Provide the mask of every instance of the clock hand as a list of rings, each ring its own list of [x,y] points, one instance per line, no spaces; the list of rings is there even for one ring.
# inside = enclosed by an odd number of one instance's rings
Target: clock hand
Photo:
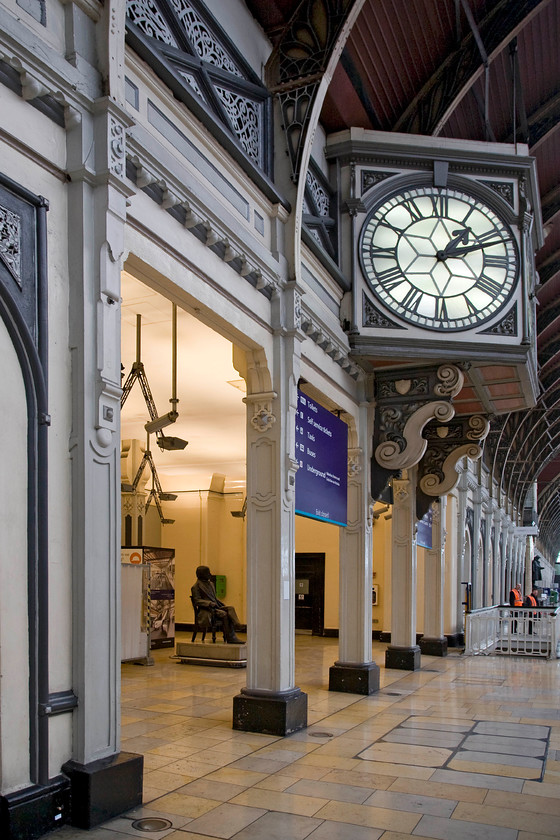
[[[458,244],[461,243],[466,246],[468,242],[469,233],[472,233],[472,229],[468,227],[466,229],[453,231],[455,238],[450,241],[443,250],[437,252],[437,256],[438,260],[444,260],[456,249]]]
[[[460,248],[455,247],[446,253],[444,251],[442,259],[459,257],[476,250],[480,250],[497,245],[502,245],[504,244],[503,240],[496,240],[490,242],[480,243]],[[438,257],[439,259],[439,252]]]

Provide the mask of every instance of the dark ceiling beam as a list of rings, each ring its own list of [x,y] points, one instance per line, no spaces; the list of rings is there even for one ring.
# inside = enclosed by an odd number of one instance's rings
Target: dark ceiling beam
[[[538,272],[541,285],[549,281],[553,277],[560,272],[560,252],[553,254],[543,262],[538,265]]]
[[[455,104],[463,97],[483,71],[483,65],[477,42],[472,32],[463,38],[459,48],[451,53],[411,102],[393,127],[393,131],[432,135],[437,133]],[[549,0],[500,0],[477,26],[486,51],[491,60],[520,30],[538,10],[540,6],[546,5]]]
[[[529,142],[531,153],[534,154],[538,146],[547,141],[558,129],[560,125],[560,93],[555,93],[538,109],[529,118]]]
[[[551,360],[541,367],[540,378],[543,387],[547,387],[547,383],[550,381],[549,387],[560,380],[560,347],[559,350]]]
[[[341,64],[346,73],[371,124],[373,129],[382,129],[374,107],[364,85],[363,77],[358,70],[349,52],[348,48],[344,48],[341,57]]]
[[[535,153],[536,149],[550,138],[560,126],[560,93],[554,93],[549,99],[530,115],[525,118],[525,131],[519,126],[522,137],[517,137],[517,140],[528,143],[530,147],[531,154]],[[516,132],[512,131],[507,138],[506,142],[514,142]],[[521,85],[521,79],[515,83]],[[515,63],[518,65],[518,58]],[[516,72],[519,73],[519,67]]]
[[[541,205],[543,221],[544,224],[550,224],[552,220],[560,211],[560,185],[558,185],[541,197]]]
[[[544,328],[540,327],[539,332],[538,355],[539,359],[547,357],[552,358],[558,350],[558,343],[560,336],[560,321],[555,324],[555,321],[560,315],[558,304],[554,307],[555,311],[555,317],[547,326],[548,335],[546,339],[543,336]],[[555,325],[554,329],[551,328],[554,323]]]
[[[558,328],[558,332],[560,332],[560,301],[556,300],[545,307],[538,308],[537,323],[537,330],[539,337],[544,335],[557,319],[559,320]]]

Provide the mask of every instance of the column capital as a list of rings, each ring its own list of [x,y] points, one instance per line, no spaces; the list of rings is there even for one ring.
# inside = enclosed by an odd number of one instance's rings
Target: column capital
[[[264,392],[250,395],[243,398],[243,402],[252,407],[252,417],[250,417],[250,423],[257,432],[263,433],[269,431],[274,425],[276,421],[276,417],[272,410],[272,403],[277,397],[277,393],[273,391]]]

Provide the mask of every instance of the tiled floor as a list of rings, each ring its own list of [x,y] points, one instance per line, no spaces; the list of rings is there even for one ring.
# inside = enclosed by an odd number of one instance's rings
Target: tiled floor
[[[54,840],[128,840],[132,836],[155,840],[304,840],[393,840],[433,838],[448,840],[529,840],[560,838],[560,662],[511,657],[466,657],[452,651],[447,658],[422,657],[422,669],[414,673],[384,669],[384,645],[374,643],[374,657],[381,669],[381,691],[369,697],[328,692],[328,668],[337,658],[337,640],[298,635],[296,642],[296,684],[308,694],[308,728],[285,739],[231,730],[232,696],[245,685],[246,670],[184,665],[170,659],[171,650],[154,651],[155,667],[123,665],[122,749],[145,754],[144,806],[87,833],[67,826],[50,836]],[[168,819],[171,824],[165,831],[136,831],[133,821],[148,816]]]

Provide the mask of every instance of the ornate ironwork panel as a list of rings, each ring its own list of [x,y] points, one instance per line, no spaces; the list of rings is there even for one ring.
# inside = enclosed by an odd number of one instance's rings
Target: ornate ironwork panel
[[[311,160],[307,173],[304,200],[304,212],[303,221],[305,226],[321,247],[332,259],[336,261],[338,253],[336,194],[317,165]]]
[[[237,142],[250,161],[260,169],[270,175],[271,151],[270,98],[265,86],[239,53],[226,34],[198,0],[127,0],[127,37],[132,46],[172,88],[174,93],[192,107],[203,107],[205,116],[219,122]]]
[[[288,148],[292,164],[292,177],[295,182],[298,178],[301,162],[302,142],[306,135],[309,118],[317,90],[348,15],[356,0],[316,0],[312,3],[301,3],[279,40],[270,64],[273,86],[280,100]]]

